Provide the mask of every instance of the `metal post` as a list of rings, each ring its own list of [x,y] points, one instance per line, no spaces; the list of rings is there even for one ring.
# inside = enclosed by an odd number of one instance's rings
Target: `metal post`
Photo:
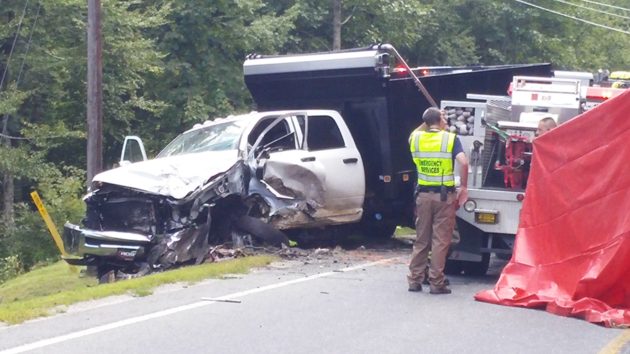
[[[102,117],[103,113],[102,82],[102,47],[101,24],[101,0],[88,0],[88,21],[87,44],[87,57],[88,61],[87,66],[87,183],[89,187],[94,176],[103,169],[102,145]]]

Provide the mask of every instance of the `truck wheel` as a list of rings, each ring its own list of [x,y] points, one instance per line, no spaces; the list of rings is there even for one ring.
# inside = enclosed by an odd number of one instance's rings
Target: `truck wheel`
[[[360,226],[362,234],[366,237],[372,239],[376,239],[381,240],[388,239],[392,237],[396,229],[396,225],[392,223],[387,222],[367,221],[363,221]]]
[[[490,254],[486,253],[482,255],[482,260],[478,262],[465,261],[455,260],[447,260],[445,268],[444,273],[448,275],[461,275],[463,271],[464,275],[475,276],[481,276],[485,275],[489,267]]]
[[[489,268],[490,254],[488,253],[483,253],[481,262],[473,262],[463,261],[463,270],[464,274],[472,276],[482,276],[486,274]]]
[[[289,239],[283,232],[264,222],[256,218],[248,216],[242,216],[234,223],[234,227],[250,234],[254,237],[262,241],[271,245],[278,246],[282,244],[289,245]]]
[[[447,258],[446,264],[444,269],[444,273],[448,275],[459,275],[463,272],[464,266],[463,261],[453,260],[448,260]]]
[[[100,284],[104,284],[111,283],[115,282],[116,269],[113,267],[109,265],[100,265],[98,266],[97,267],[97,273],[98,283]]]

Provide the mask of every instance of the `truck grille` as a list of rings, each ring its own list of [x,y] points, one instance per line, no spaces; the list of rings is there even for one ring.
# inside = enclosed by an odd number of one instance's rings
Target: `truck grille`
[[[135,232],[141,233],[146,235],[155,234],[156,221],[155,214],[155,208],[153,202],[148,200],[134,201],[127,200],[123,201],[109,201],[105,204],[101,204],[98,211],[100,215],[102,229],[110,231]]]

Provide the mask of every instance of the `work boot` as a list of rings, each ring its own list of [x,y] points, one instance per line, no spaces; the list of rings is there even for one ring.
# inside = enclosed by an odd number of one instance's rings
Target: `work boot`
[[[427,275],[422,283],[424,285],[429,285],[430,283],[428,277],[428,275]],[[445,286],[449,286],[450,284],[450,282],[448,278],[445,278],[444,280],[444,284]]]
[[[410,284],[408,288],[408,291],[413,292],[421,292],[422,290],[422,285],[418,284]]]
[[[445,285],[444,286],[438,287],[431,286],[430,289],[430,294],[451,294],[452,291]]]

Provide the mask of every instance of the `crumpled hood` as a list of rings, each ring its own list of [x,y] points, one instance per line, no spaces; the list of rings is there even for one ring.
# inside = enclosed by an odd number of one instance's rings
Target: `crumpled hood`
[[[214,151],[167,157],[139,162],[123,166],[100,173],[94,177],[93,181],[102,182],[135,189],[155,194],[181,199],[200,186],[212,176],[225,172],[238,161],[238,150],[228,150],[226,151]]]

